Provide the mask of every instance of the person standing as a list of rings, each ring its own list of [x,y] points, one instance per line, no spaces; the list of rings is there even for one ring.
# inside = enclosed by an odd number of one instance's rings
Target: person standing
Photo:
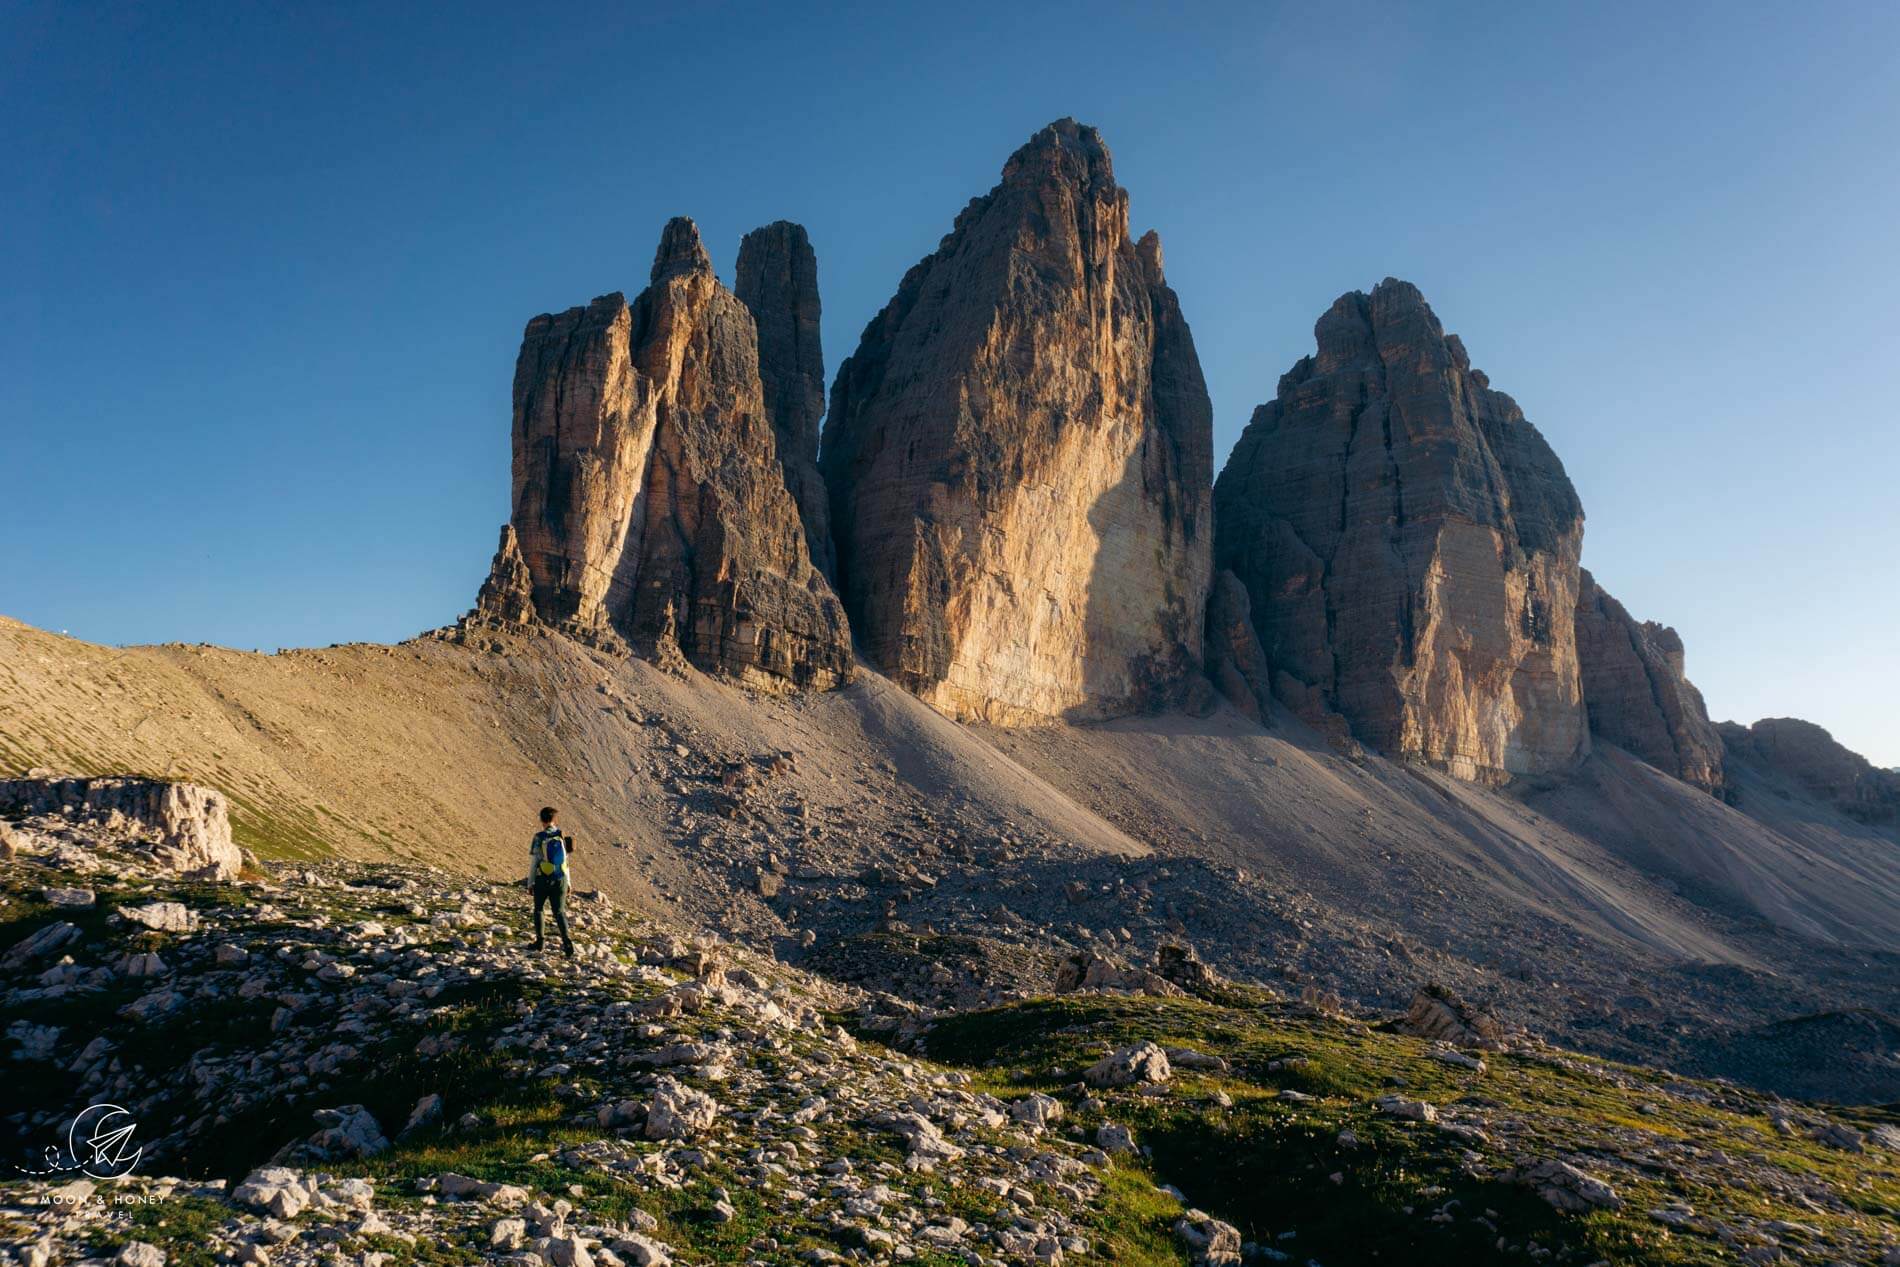
[[[530,848],[530,885],[533,897],[535,936],[534,949],[538,952],[544,950],[543,919],[544,907],[551,907],[554,922],[563,943],[563,954],[570,959],[575,955],[567,924],[565,907],[570,885],[570,862],[574,844],[558,825],[558,811],[552,807],[543,807],[539,814],[541,826],[533,838]]]

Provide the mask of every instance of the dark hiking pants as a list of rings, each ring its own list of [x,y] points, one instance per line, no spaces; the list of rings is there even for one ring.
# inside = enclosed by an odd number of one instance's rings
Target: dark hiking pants
[[[548,879],[536,879],[533,886],[534,921],[537,947],[543,944],[543,916],[544,906],[551,907],[554,923],[559,933],[565,950],[572,952],[572,943],[569,935],[565,913],[565,905],[569,887],[564,877]]]

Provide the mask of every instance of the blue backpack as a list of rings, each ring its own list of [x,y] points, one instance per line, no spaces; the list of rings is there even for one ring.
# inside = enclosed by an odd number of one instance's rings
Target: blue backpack
[[[565,867],[566,850],[562,836],[557,831],[552,833],[542,833],[539,839],[541,850],[541,858],[537,869],[540,875],[546,877],[556,876],[563,872]]]

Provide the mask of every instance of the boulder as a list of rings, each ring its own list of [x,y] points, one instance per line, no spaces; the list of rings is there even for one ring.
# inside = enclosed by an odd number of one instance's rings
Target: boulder
[[[1615,1208],[1623,1203],[1610,1184],[1560,1159],[1553,1158],[1517,1167],[1510,1176],[1514,1181],[1531,1188],[1550,1205],[1559,1210],[1581,1213],[1597,1208]]]
[[[662,1076],[657,1082],[647,1109],[645,1137],[656,1140],[693,1138],[711,1128],[717,1116],[719,1106],[713,1098],[671,1078]]]
[[[157,901],[134,907],[122,907],[118,909],[118,915],[129,921],[154,931],[177,933],[189,932],[196,925],[195,917],[183,904],[175,901]]]
[[[1019,1122],[1038,1128],[1043,1128],[1061,1120],[1064,1115],[1063,1107],[1060,1102],[1045,1094],[1034,1093],[1029,1096],[1011,1103],[1008,1110],[1011,1118]]]
[[[1588,570],[1582,570],[1576,614],[1576,637],[1583,691],[1592,734],[1695,786],[1719,795],[1724,786],[1724,744],[1708,715],[1701,694],[1684,675],[1684,646],[1674,629],[1652,622],[1637,622],[1617,600],[1599,587]]]
[[[1166,1083],[1172,1072],[1166,1050],[1151,1041],[1143,1041],[1115,1050],[1084,1072],[1084,1079],[1089,1085],[1097,1087],[1119,1087],[1145,1083]]]
[[[73,923],[61,921],[43,927],[14,944],[0,961],[0,966],[10,970],[44,957],[69,946],[83,937],[81,930]]]
[[[1251,621],[1273,675],[1275,698],[1316,726],[1337,713],[1358,740],[1388,756],[1416,760],[1471,780],[1500,783],[1516,775],[1568,770],[1589,750],[1574,624],[1583,511],[1559,460],[1509,396],[1493,390],[1413,286],[1389,278],[1372,291],[1342,296],[1315,326],[1318,349],[1281,378],[1276,398],[1257,409],[1215,486],[1216,567],[1231,570],[1247,591]]]
[[[513,512],[473,615],[484,622],[546,624],[599,647],[631,647],[666,664],[682,656],[701,669],[766,689],[834,687],[850,679],[853,650],[842,606],[813,562],[798,505],[786,484],[760,374],[757,323],[748,307],[718,282],[692,221],[680,217],[667,224],[646,289],[630,304],[618,293],[528,323],[514,381]]]
[[[1388,1095],[1375,1099],[1374,1108],[1383,1115],[1429,1124],[1437,1121],[1437,1109],[1431,1103],[1398,1095]]]
[[[1505,1045],[1506,1035],[1504,1028],[1494,1017],[1466,1001],[1448,988],[1432,981],[1417,989],[1407,1012],[1397,1025],[1399,1031],[1418,1037],[1450,1044],[1454,1047],[1499,1050]]]
[[[264,1211],[279,1219],[286,1220],[294,1218],[317,1198],[318,1182],[294,1169],[278,1166],[269,1166],[252,1171],[231,1194],[234,1202]]]
[[[1238,1264],[1242,1257],[1242,1242],[1237,1228],[1197,1209],[1189,1209],[1174,1225],[1174,1233],[1197,1267],[1212,1267]]]
[[[1006,163],[1000,184],[965,207],[935,252],[912,268],[837,373],[821,451],[842,590],[863,650],[886,674],[950,716],[1004,724],[1110,716],[1171,704],[1207,692],[1200,668],[1210,551],[1211,408],[1192,339],[1163,271],[1158,238],[1129,239],[1128,194],[1115,183],[1110,154],[1096,130],[1064,119],[1040,131]]]

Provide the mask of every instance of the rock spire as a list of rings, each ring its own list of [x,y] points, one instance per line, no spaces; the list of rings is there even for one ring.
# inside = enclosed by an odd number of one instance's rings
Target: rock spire
[[[630,304],[618,293],[528,323],[514,377],[513,512],[476,613],[494,621],[533,619],[601,644],[630,643],[644,654],[665,658],[680,653],[700,668],[766,687],[835,685],[849,678],[853,657],[843,609],[810,558],[806,532],[782,471],[760,371],[757,323],[751,310],[718,282],[693,221],[677,217],[665,227],[646,289]]]

